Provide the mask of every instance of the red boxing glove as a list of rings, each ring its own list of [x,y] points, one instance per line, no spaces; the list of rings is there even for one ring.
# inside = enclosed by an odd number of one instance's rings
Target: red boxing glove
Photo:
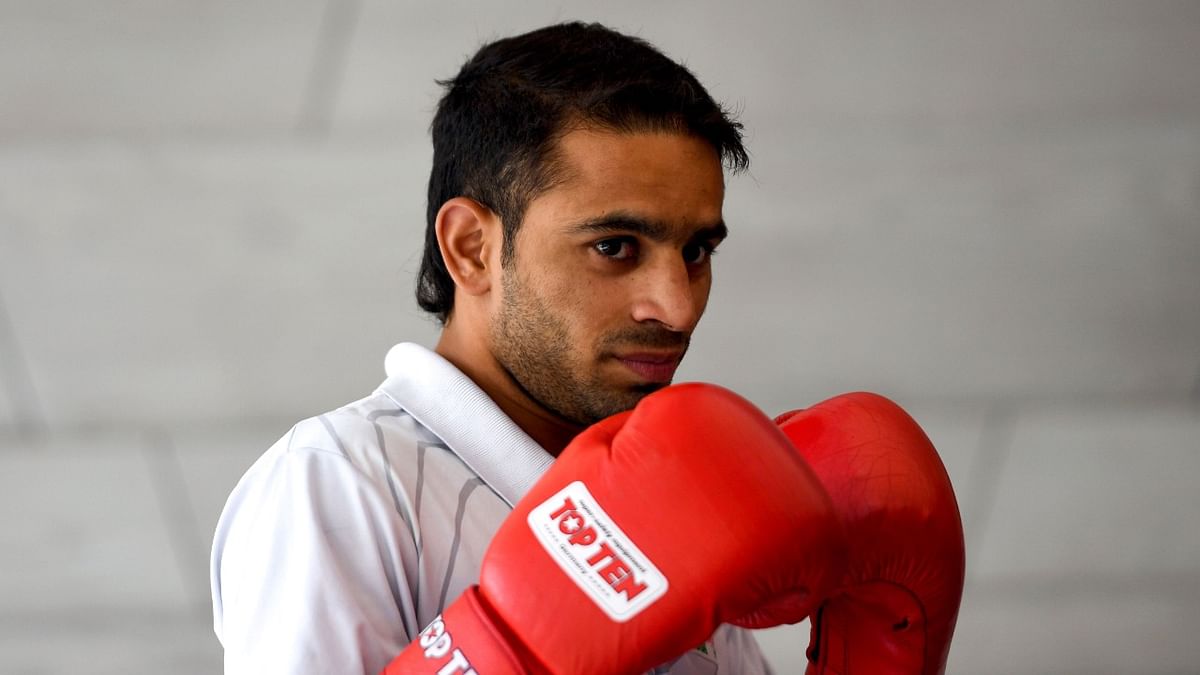
[[[785,413],[776,420],[823,483],[845,525],[849,549],[848,571],[840,587],[822,604],[812,619],[807,675],[931,675],[943,673],[961,599],[965,570],[965,547],[959,510],[947,472],[931,443],[914,421],[896,404],[875,394],[855,393],[833,398],[807,410]]]
[[[802,618],[830,591],[845,569],[842,527],[824,490],[778,428],[752,405],[726,390],[707,385],[685,384],[666,388],[645,398],[635,409],[595,424],[575,439],[502,524],[484,557],[480,582],[447,608],[384,672],[494,675],[524,673],[642,673],[697,646],[726,621],[755,626]]]

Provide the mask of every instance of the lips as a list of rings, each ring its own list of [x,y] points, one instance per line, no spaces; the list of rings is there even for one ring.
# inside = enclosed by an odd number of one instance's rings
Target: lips
[[[641,352],[617,355],[616,358],[620,363],[643,379],[652,382],[660,382],[665,383],[671,380],[682,356],[680,352],[658,353]]]

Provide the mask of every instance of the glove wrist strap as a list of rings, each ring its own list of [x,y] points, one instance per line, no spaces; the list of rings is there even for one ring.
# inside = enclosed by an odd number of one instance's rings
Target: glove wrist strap
[[[386,667],[382,675],[528,675],[531,671],[522,665],[485,610],[477,586],[473,586],[432,621],[403,652]]]

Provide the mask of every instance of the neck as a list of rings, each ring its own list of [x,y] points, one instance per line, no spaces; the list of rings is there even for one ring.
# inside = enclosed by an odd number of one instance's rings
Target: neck
[[[552,456],[557,457],[565,447],[582,429],[578,426],[562,419],[547,410],[527,394],[496,359],[480,335],[487,335],[486,327],[473,328],[458,324],[451,318],[441,335],[434,351],[459,369],[487,394],[506,415]]]

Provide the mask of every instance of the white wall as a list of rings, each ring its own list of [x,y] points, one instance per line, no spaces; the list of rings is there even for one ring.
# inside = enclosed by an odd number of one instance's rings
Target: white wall
[[[970,579],[950,673],[1165,673],[1193,671],[1200,654],[1189,629],[1200,617],[1200,502],[1190,484],[1200,469],[1200,8],[1196,2],[804,2],[416,3],[373,0],[42,2],[0,1],[0,509],[0,599],[0,671],[65,672],[84,664],[101,672],[213,672],[220,656],[208,627],[203,556],[222,499],[246,465],[292,422],[363,395],[380,380],[385,348],[400,339],[432,342],[437,332],[410,299],[421,239],[435,78],[447,77],[481,41],[560,19],[593,18],[644,36],[689,65],[716,95],[741,111],[753,157],[751,173],[731,180],[726,212],[733,234],[716,259],[717,286],[681,378],[721,381],[775,413],[851,389],[880,390],[911,408],[941,448],[959,491],[968,531]],[[764,638],[782,672],[796,672],[806,635],[797,629]]]

